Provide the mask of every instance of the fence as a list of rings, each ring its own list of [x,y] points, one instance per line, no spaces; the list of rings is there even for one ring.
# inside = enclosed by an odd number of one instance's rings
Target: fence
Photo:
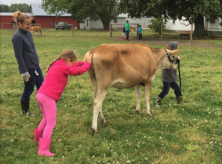
[[[67,30],[60,30],[62,31],[58,30],[58,31],[54,28],[52,29],[42,28],[42,25],[40,24],[32,24],[32,26],[40,26],[41,31],[39,31],[40,36],[46,36],[44,37],[51,36],[63,36],[74,37],[74,29],[73,24],[70,31],[69,29],[67,33]],[[19,28],[18,27],[15,23],[1,23],[1,27],[2,31],[4,29],[10,29],[15,31]],[[30,31],[33,33],[33,37],[34,35],[35,37],[34,32]]]
[[[110,31],[100,30],[84,30],[74,29],[73,26],[71,30],[57,30],[54,28],[49,29],[43,28],[42,31],[42,37],[73,37],[94,38],[110,38]],[[173,40],[185,40],[187,41],[204,39],[205,40],[222,40],[222,28],[221,31],[194,31],[191,36],[191,32],[171,31],[163,31],[162,36],[162,40],[168,41]],[[161,40],[161,36],[159,33],[155,32],[150,29],[146,28],[147,29],[143,28],[142,31],[142,40],[146,41],[155,40]],[[112,33],[111,38],[116,39],[121,39],[122,35],[122,28],[120,29],[114,27],[116,26],[112,27]],[[13,29],[13,25],[10,23],[7,24],[12,28],[9,30]],[[2,23],[2,28],[5,29],[6,25]],[[131,40],[137,40],[136,36],[135,38]]]
[[[16,31],[18,28],[18,26],[14,23],[1,23],[1,29],[11,29]],[[5,26],[4,27],[4,25],[5,25]]]
[[[112,37],[112,35],[113,27],[116,26],[116,29],[120,28],[119,26],[122,25],[122,27],[126,24],[112,23],[111,23],[109,28],[110,32],[110,37]],[[135,23],[129,23],[129,25],[136,25],[137,31],[139,28],[139,24]],[[137,36],[138,39],[138,32],[136,32]],[[123,28],[121,28],[121,29],[122,29]]]

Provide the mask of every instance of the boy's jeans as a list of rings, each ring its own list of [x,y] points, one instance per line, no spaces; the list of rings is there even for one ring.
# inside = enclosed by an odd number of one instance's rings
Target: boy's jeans
[[[180,86],[175,82],[163,82],[163,87],[162,91],[159,95],[159,97],[164,98],[168,93],[170,89],[170,86],[173,90],[174,88],[174,92],[176,96],[181,96],[182,95],[181,92]]]
[[[129,40],[129,31],[125,31],[126,33],[126,40]]]
[[[139,36],[139,41],[141,39],[142,41],[142,33],[140,33]]]

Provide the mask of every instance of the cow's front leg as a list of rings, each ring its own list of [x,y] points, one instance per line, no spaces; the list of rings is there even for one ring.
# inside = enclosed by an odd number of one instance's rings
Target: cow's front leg
[[[142,94],[141,90],[140,85],[136,85],[135,87],[136,91],[137,100],[136,113],[139,114],[140,114],[140,109],[141,109],[140,105],[140,101],[142,96]]]
[[[102,103],[107,93],[107,91],[98,91],[98,92],[95,98],[94,97],[93,112],[92,127],[91,126],[92,134],[93,135],[98,132],[97,125],[97,121],[99,113],[101,113],[100,115],[102,120],[101,121],[103,120],[103,123],[105,123],[105,119],[103,115],[102,114]]]
[[[152,112],[150,108],[150,100],[151,90],[152,80],[149,81],[149,82],[145,84],[145,96],[147,108],[147,113],[151,118],[152,116]]]

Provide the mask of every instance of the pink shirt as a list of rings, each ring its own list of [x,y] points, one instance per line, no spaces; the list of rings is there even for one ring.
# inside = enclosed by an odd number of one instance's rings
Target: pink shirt
[[[71,66],[68,65],[61,59],[53,63],[53,64],[50,68],[38,92],[46,95],[58,101],[61,95],[67,84],[68,80],[68,75],[80,75],[84,73],[90,68],[91,64],[92,63],[87,62],[85,63],[82,61],[75,63]]]

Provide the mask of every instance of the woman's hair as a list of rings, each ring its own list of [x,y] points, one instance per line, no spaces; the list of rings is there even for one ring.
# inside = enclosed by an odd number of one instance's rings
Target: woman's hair
[[[17,11],[13,13],[13,18],[17,25],[19,21],[21,24],[26,20],[24,19],[30,19],[31,17],[24,13],[19,12],[21,11]]]
[[[50,64],[46,70],[46,72],[48,72],[50,68],[53,64],[55,62],[59,60],[60,59],[65,60],[63,61],[67,61],[69,59],[72,61],[76,60],[77,58],[75,54],[72,50],[67,50],[69,49],[62,51],[62,53]]]

